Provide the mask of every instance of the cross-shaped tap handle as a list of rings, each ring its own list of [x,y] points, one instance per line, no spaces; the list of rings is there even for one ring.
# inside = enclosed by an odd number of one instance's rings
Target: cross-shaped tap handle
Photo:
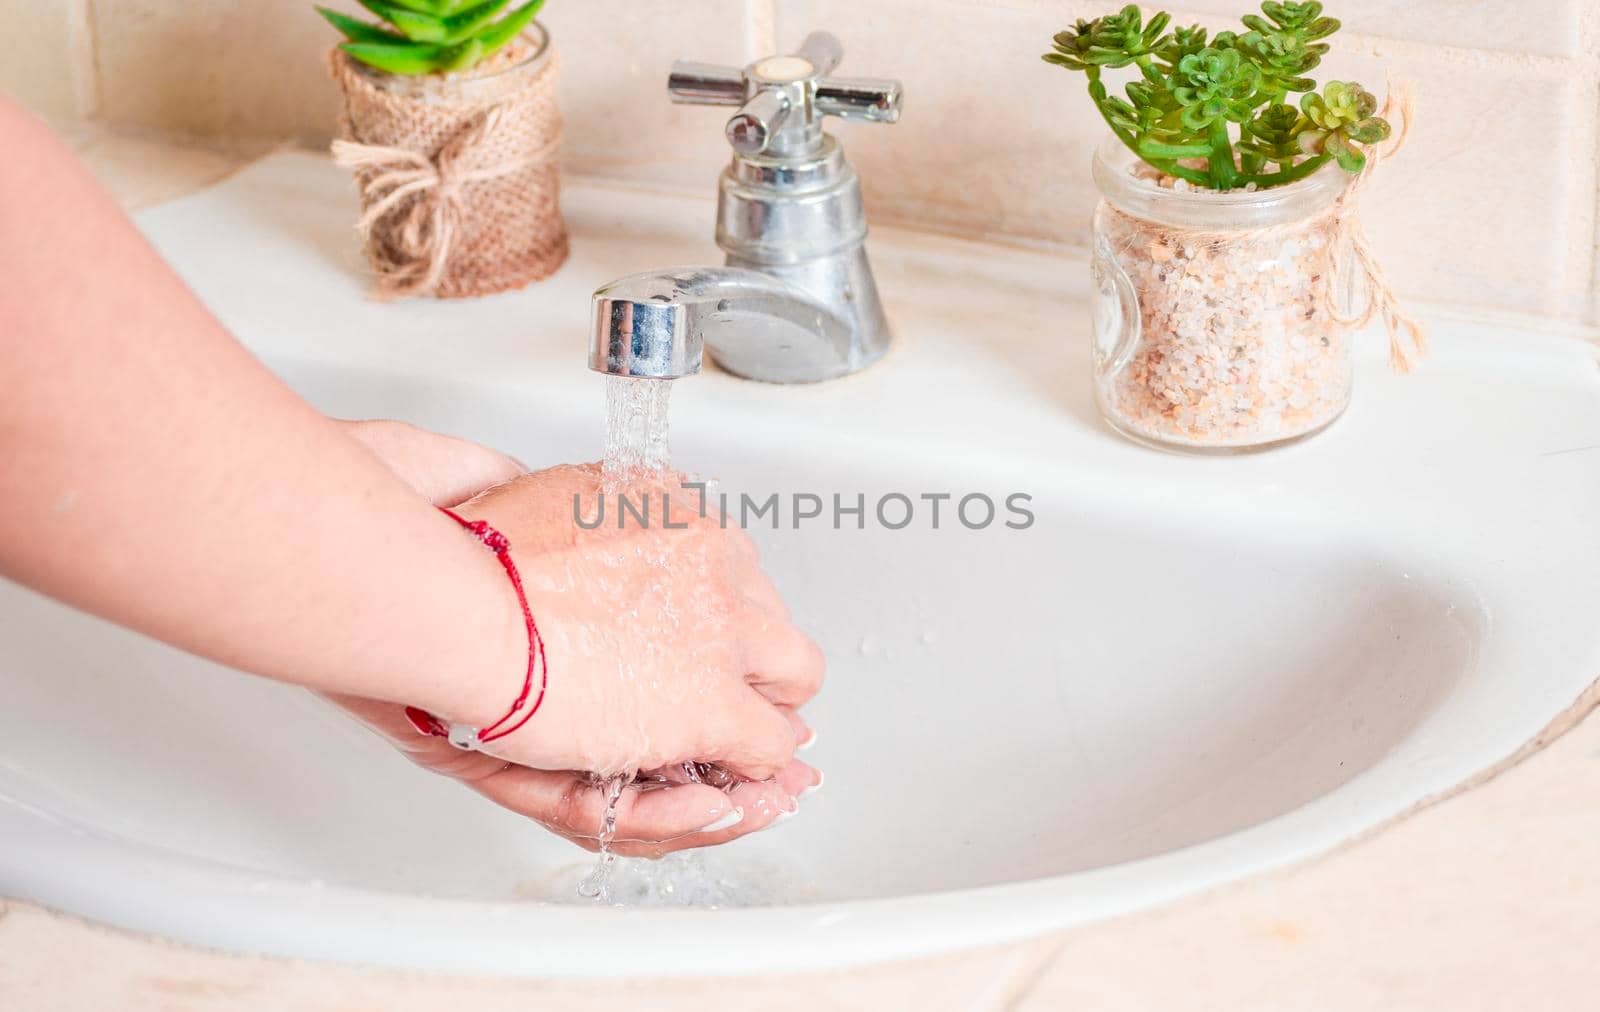
[[[724,133],[738,155],[800,156],[815,152],[822,142],[821,118],[830,115],[851,120],[892,123],[899,118],[901,87],[899,81],[883,79],[849,79],[828,77],[843,57],[842,44],[830,32],[812,32],[794,54],[765,57],[741,69],[681,61],[675,63],[667,84],[674,103],[737,106],[741,109],[728,122]]]

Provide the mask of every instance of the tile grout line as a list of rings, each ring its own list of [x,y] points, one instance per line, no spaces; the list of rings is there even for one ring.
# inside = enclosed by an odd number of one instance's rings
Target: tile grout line
[[[1580,21],[1579,52],[1572,55],[1536,53],[1523,50],[1437,44],[1429,41],[1362,31],[1346,19],[1337,37],[1341,40],[1380,43],[1400,51],[1423,52],[1443,57],[1449,62],[1473,62],[1497,64],[1518,64],[1554,70],[1566,65],[1596,63],[1595,52],[1600,43],[1600,26],[1586,30],[1586,21]],[[1076,18],[1092,18],[1118,8],[1118,0],[1053,0],[1049,8],[1040,0],[961,0],[957,5],[1022,12],[1039,12],[1046,9],[1059,13],[1064,29]],[[1229,16],[1186,10],[1180,1],[1169,5],[1143,2],[1139,5],[1146,11],[1165,9],[1172,11],[1176,23],[1197,23],[1214,30],[1238,26]],[[1592,10],[1582,10],[1579,16],[1591,22],[1599,20]],[[1243,5],[1247,9],[1254,6],[1247,0]]]
[[[777,0],[744,0],[744,33],[745,57],[751,62],[778,52],[776,37]]]
[[[1570,73],[1576,68],[1581,73],[1591,73],[1595,61],[1584,54],[1572,56],[1533,53],[1521,51],[1446,45],[1344,29],[1337,36],[1346,48],[1359,47],[1448,65],[1523,69],[1557,76]]]
[[[928,222],[887,221],[876,233],[882,237],[898,237],[890,242],[905,243],[906,237],[961,244],[973,244],[1027,257],[1043,257],[1080,267],[1087,262],[1088,247],[1054,240],[1042,240],[1003,232],[973,231]],[[1590,322],[1580,316],[1498,308],[1492,305],[1458,301],[1415,299],[1407,301],[1427,317],[1472,322],[1492,322],[1509,328],[1532,330],[1539,333],[1575,337],[1600,345],[1600,321]],[[646,193],[665,197],[711,201],[700,186],[680,187],[647,184],[633,177],[608,175],[591,171],[573,171],[569,175],[575,185],[593,186],[628,193]]]
[[[1591,208],[1593,229],[1589,248],[1590,256],[1589,297],[1584,317],[1591,325],[1600,323],[1600,7],[1590,3],[1579,10],[1579,34],[1583,49],[1591,55],[1591,75],[1587,107],[1589,115],[1589,127],[1588,150],[1593,168],[1590,181],[1593,186]]]
[[[1574,287],[1587,284],[1587,297],[1580,305],[1569,307],[1575,316],[1590,323],[1600,323],[1600,72],[1589,77],[1579,97],[1582,121],[1572,125],[1579,138],[1573,153],[1588,170],[1580,172],[1572,200],[1582,202],[1583,206],[1570,209],[1575,216],[1581,211],[1587,218],[1589,227],[1587,237],[1574,234],[1570,242],[1572,257],[1580,262],[1587,260],[1587,269],[1577,268],[1581,273],[1571,281]]]
[[[69,0],[68,29],[70,70],[75,114],[79,120],[90,120],[99,112],[100,98],[98,56],[94,28],[93,0]]]

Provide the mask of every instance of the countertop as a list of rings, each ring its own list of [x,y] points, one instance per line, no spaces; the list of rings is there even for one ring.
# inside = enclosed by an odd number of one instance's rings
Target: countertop
[[[468,1005],[481,1009],[706,1008],[1106,1009],[1447,1009],[1579,1008],[1600,983],[1592,952],[1600,933],[1600,720],[1588,717],[1600,699],[1597,686],[1512,759],[1472,783],[1319,859],[1143,913],[1020,945],[838,973],[730,981],[549,982],[454,978],[221,954],[114,931],[15,901],[0,901],[0,1006],[45,1009],[412,1009]],[[71,132],[74,145],[128,209],[142,207],[204,186],[244,163],[240,155],[106,133],[91,127]]]

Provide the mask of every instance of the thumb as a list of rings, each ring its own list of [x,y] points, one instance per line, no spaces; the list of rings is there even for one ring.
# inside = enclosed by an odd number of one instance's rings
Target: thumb
[[[493,486],[498,485],[526,472],[527,468],[511,457],[473,442],[431,432],[403,422],[391,420],[360,420],[337,422],[344,432],[371,452],[393,473],[435,506],[454,506]]]

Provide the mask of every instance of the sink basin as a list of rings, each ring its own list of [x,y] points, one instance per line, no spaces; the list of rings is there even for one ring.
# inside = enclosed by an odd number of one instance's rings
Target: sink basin
[[[816,388],[762,386],[709,371],[674,388],[673,443],[679,464],[760,499],[780,494],[781,527],[752,527],[770,572],[829,659],[828,685],[809,711],[828,785],[789,823],[696,859],[689,871],[736,886],[741,909],[608,909],[576,904],[568,887],[588,856],[407,761],[306,693],[232,673],[0,584],[0,893],[198,944],[239,951],[509,975],[658,975],[813,969],[1003,942],[1138,909],[1326,851],[1495,766],[1562,713],[1600,672],[1600,376],[1592,346],[1449,323],[1425,371],[1403,380],[1383,374],[1375,340],[1348,417],[1305,446],[1226,461],[1167,457],[1123,443],[1094,422],[1081,344],[1079,271],[1046,256],[890,235],[873,248],[901,344],[881,366]],[[317,157],[278,154],[215,189],[145,213],[143,227],[221,317],[297,390],[333,415],[395,417],[484,441],[537,464],[596,457],[600,448],[604,382],[582,367],[587,292],[614,275],[710,256],[708,204],[579,186],[567,193],[576,256],[556,279],[532,291],[465,304],[367,302],[349,245],[347,181]],[[949,513],[889,531],[870,516],[881,495],[1027,493],[1032,525],[967,530]],[[867,529],[791,519],[793,493],[867,500]]]

